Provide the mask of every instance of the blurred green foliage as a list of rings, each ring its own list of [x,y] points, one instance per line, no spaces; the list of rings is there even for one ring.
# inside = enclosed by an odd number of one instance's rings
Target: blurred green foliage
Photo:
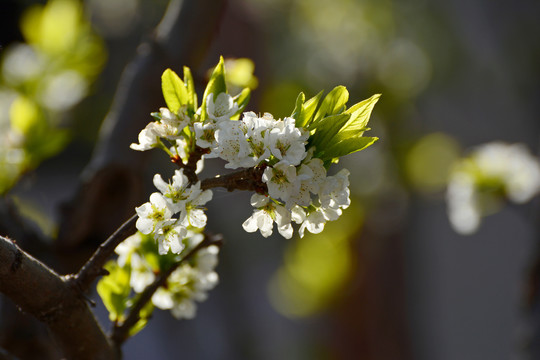
[[[360,207],[354,204],[343,213],[338,221],[328,223],[325,231],[317,235],[308,234],[302,238],[297,239],[286,249],[284,265],[276,271],[269,285],[269,295],[273,306],[282,314],[289,317],[302,317],[311,316],[323,310],[339,297],[351,276],[354,265],[354,255],[351,248],[351,239],[357,231],[361,228],[363,216]]]
[[[35,5],[27,9],[21,18],[21,29],[26,43],[13,44],[6,48],[1,57],[0,96],[0,195],[9,190],[23,173],[34,168],[43,160],[59,152],[67,143],[69,139],[68,112],[89,93],[92,82],[100,72],[104,64],[106,56],[103,42],[92,30],[83,13],[82,4],[76,0],[51,0],[45,5]]]

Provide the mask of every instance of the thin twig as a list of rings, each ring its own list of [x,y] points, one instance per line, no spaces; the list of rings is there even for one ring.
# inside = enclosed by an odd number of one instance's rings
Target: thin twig
[[[86,291],[97,277],[104,274],[103,266],[107,260],[113,253],[115,248],[119,244],[128,236],[136,231],[135,226],[138,216],[135,214],[121,226],[104,242],[99,246],[92,256],[83,266],[80,270],[74,277],[74,283],[80,291]]]
[[[151,299],[154,293],[161,287],[165,285],[170,275],[181,265],[195,255],[200,249],[215,245],[220,245],[222,241],[221,235],[211,235],[205,234],[204,240],[188,252],[185,256],[156,278],[153,283],[146,287],[144,291],[140,295],[134,305],[131,309],[125,321],[119,325],[114,327],[111,339],[116,346],[120,347],[127,338],[129,334],[129,330],[140,320],[140,312]]]
[[[103,266],[109,257],[114,253],[114,249],[128,236],[135,231],[135,223],[138,217],[136,213],[119,228],[104,242],[98,247],[92,256],[83,266],[77,274],[73,278],[73,282],[82,293],[87,290],[95,279],[100,276],[105,274]],[[255,191],[259,193],[267,193],[266,185],[261,180],[262,172],[264,171],[264,167],[255,167],[228,174],[229,175],[202,180],[201,188],[204,190],[216,187],[225,187],[228,191],[239,190],[244,190]],[[187,163],[198,161],[202,153]]]

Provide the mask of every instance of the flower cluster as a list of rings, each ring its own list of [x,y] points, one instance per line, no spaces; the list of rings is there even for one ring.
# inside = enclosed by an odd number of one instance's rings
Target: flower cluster
[[[329,165],[338,161],[339,157],[361,150],[374,143],[378,138],[363,136],[372,110],[380,95],[375,95],[347,109],[348,91],[342,86],[336,87],[322,99],[322,92],[307,101],[303,93],[299,94],[292,116],[276,120],[269,112],[262,115],[244,110],[251,93],[247,87],[234,97],[227,92],[224,63],[222,58],[211,76],[203,96],[202,104],[198,108],[193,79],[188,68],[184,68],[184,81],[169,68],[162,74],[162,90],[167,105],[151,115],[156,119],[139,133],[139,143],[130,144],[132,149],[142,151],[159,148],[165,151],[182,170],[178,169],[169,185],[158,174],[154,178],[154,183],[161,193],[152,194],[149,202],[136,209],[139,216],[137,227],[144,234],[152,233],[159,244],[160,253],[182,251],[180,241],[190,227],[203,228],[207,221],[201,207],[212,198],[209,190],[202,191],[196,175],[202,168],[204,159],[219,158],[226,162],[225,168],[249,170],[257,174],[248,188],[256,192],[251,199],[254,212],[242,225],[247,232],[259,231],[266,237],[272,234],[274,222],[280,234],[286,238],[291,238],[293,234],[292,222],[298,224],[301,238],[305,232],[320,233],[324,228],[326,222],[336,220],[349,205],[349,173],[346,168],[331,176],[326,173]],[[234,184],[226,188],[235,189]],[[178,213],[178,218],[171,217]]]
[[[494,142],[483,145],[474,150],[469,157],[462,160],[455,168],[451,174],[447,190],[447,200],[450,223],[457,232],[464,234],[469,234],[475,232],[480,224],[481,217],[494,211],[501,200],[506,199],[516,203],[525,203],[540,192],[540,165],[537,159],[530,154],[524,145],[518,144],[507,144],[499,142]]]
[[[214,270],[218,261],[217,256],[219,249],[215,244],[201,249],[188,261],[183,262],[168,278],[166,286],[159,288],[152,297],[152,304],[161,310],[169,310],[177,319],[184,318],[189,319],[195,317],[196,307],[195,301],[204,301],[207,296],[207,292],[216,286],[218,282],[218,275]],[[149,238],[138,233],[128,238],[116,248],[115,252],[119,255],[117,264],[121,267],[130,265],[129,284],[136,294],[140,293],[155,280],[157,274],[162,270],[159,262],[152,261],[152,244],[148,242]],[[182,255],[197,246],[203,239],[203,234],[190,233],[183,242],[185,249]],[[171,266],[166,260],[161,262],[167,262],[166,266]],[[168,259],[170,263],[176,259]]]
[[[349,205],[348,172],[345,168],[334,176],[328,176],[322,159],[313,156],[314,148],[305,151],[310,132],[297,126],[294,118],[276,119],[269,113],[259,116],[253,112],[245,112],[239,121],[230,118],[238,112],[239,106],[228,93],[220,93],[214,100],[214,94],[209,94],[206,100],[206,110],[208,117],[206,121],[192,121],[183,113],[177,115],[165,108],[160,109],[159,120],[148,125],[139,135],[139,144],[131,144],[133,149],[143,151],[159,146],[161,139],[174,140],[177,145],[186,143],[179,136],[186,125],[194,132],[196,145],[207,151],[205,158],[220,158],[226,161],[225,168],[235,169],[265,166],[261,181],[268,189],[267,195],[253,194],[251,204],[255,207],[254,214],[244,222],[243,227],[248,232],[260,231],[265,238],[272,234],[274,221],[280,234],[286,238],[291,238],[293,234],[292,222],[300,223],[299,233],[302,237],[306,229],[313,233],[321,233],[326,221],[336,220]],[[203,205],[212,198],[208,190],[200,194],[199,183],[187,189],[187,178],[178,169],[171,185],[166,185],[159,175],[154,176],[154,184],[164,194],[153,193],[149,202],[136,209],[140,217],[136,227],[146,235],[153,231],[160,243],[160,251],[179,251],[178,238],[185,234],[187,224],[183,219],[192,218],[191,226],[204,227],[206,220],[203,213],[197,206]],[[189,218],[189,204],[195,205],[196,212]],[[179,220],[170,220],[174,211],[180,212]]]
[[[222,58],[211,74],[199,107],[193,79],[189,68],[184,68],[184,80],[168,68],[162,75],[162,88],[166,106],[151,114],[154,119],[139,133],[138,142],[130,145],[133,150],[144,151],[156,148],[164,151],[178,168],[168,182],[159,174],[154,175],[153,182],[158,191],[151,194],[148,202],[136,208],[138,233],[117,247],[118,260],[107,265],[110,275],[98,283],[98,291],[114,321],[121,323],[130,304],[141,299],[139,295],[164,271],[172,271],[165,285],[158,288],[152,296],[153,306],[170,310],[177,318],[192,318],[195,312],[195,301],[205,300],[207,291],[216,285],[218,279],[214,269],[217,263],[218,246],[201,243],[207,220],[204,206],[212,197],[211,187],[222,186],[230,191],[235,189],[252,190],[251,204],[254,208],[252,215],[242,224],[247,233],[259,230],[264,237],[272,235],[275,223],[279,233],[286,238],[293,237],[293,223],[298,224],[299,235],[303,238],[305,231],[321,233],[327,221],[336,220],[349,205],[349,172],[345,169],[329,176],[326,170],[342,156],[364,149],[374,143],[378,138],[364,136],[372,109],[379,98],[378,94],[347,108],[348,92],[344,86],[337,86],[323,98],[321,93],[306,101],[304,93],[300,93],[291,116],[276,120],[270,113],[258,114],[245,110],[251,91],[247,87],[234,97],[228,93],[224,62]],[[199,181],[204,160],[218,157],[225,161],[225,168],[237,170],[229,174]],[[140,312],[140,320],[133,331],[139,331],[144,325],[151,308]]]
[[[139,217],[136,223],[137,229],[144,234],[153,234],[154,238],[158,241],[160,254],[166,254],[169,250],[176,254],[180,253],[184,248],[182,241],[186,236],[190,228],[202,229],[206,226],[207,218],[201,207],[213,198],[211,190],[200,190],[200,181],[193,185],[189,185],[188,179],[183,173],[183,169],[176,170],[171,183],[166,183],[159,174],[154,175],[153,183],[160,192],[151,193],[150,201],[136,208],[136,212]],[[173,218],[174,214],[178,214],[178,218]]]

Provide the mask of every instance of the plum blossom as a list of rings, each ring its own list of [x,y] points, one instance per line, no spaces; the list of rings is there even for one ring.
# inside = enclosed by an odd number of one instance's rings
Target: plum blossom
[[[203,148],[209,148],[214,149],[216,145],[215,131],[217,130],[216,124],[210,122],[205,124],[198,122],[193,124],[196,138],[196,144]],[[217,157],[217,154],[214,152],[206,156],[209,157]]]
[[[133,253],[130,258],[131,264],[130,285],[135,292],[139,293],[143,291],[149,285],[155,280],[155,276],[149,263],[142,257],[137,253]]]
[[[262,181],[267,184],[269,195],[275,199],[279,198],[286,202],[292,195],[298,191],[300,185],[297,181],[296,167],[288,162],[283,160],[271,167],[266,168],[262,176]]]
[[[320,200],[322,207],[335,209],[340,208],[346,209],[350,204],[350,200],[349,198],[350,192],[348,187],[349,183],[348,177],[350,173],[347,169],[343,169],[334,176],[328,176],[322,184],[319,195]]]
[[[235,169],[241,167],[250,167],[255,165],[257,163],[250,156],[251,150],[248,142],[241,127],[241,122],[237,121],[223,121],[218,126],[218,128],[215,133],[215,137],[217,141],[217,145],[214,152],[222,159],[228,161],[224,168]]]
[[[185,201],[189,198],[191,190],[190,191],[188,178],[183,173],[183,168],[175,171],[175,173],[172,177],[172,183],[166,183],[162,178],[160,174],[155,174],[153,180],[154,185],[163,195],[175,213],[182,211],[185,207]]]
[[[182,241],[187,233],[186,227],[182,226],[177,219],[172,219],[164,222],[157,230],[154,235],[154,239],[158,242],[158,251],[160,255],[166,254],[170,251],[175,254],[179,254],[184,248]]]
[[[207,297],[207,292],[216,286],[219,280],[217,273],[214,270],[217,263],[217,256],[220,249],[216,246],[211,246],[198,251],[193,262],[184,264],[174,271],[168,279],[166,287],[160,288],[155,293],[152,298],[152,303],[158,308],[171,311],[172,315],[178,319],[184,318],[189,319],[193,318],[196,313],[196,306],[195,301],[204,301]]]
[[[136,227],[142,234],[149,234],[157,228],[161,227],[163,223],[171,218],[173,214],[171,207],[162,194],[156,192],[151,194],[150,201],[136,208],[136,212],[139,217],[136,222]]]
[[[238,110],[238,105],[229,94],[223,92],[218,94],[214,102],[214,93],[209,94],[206,100],[206,104],[208,117],[218,123],[225,120],[229,120]]]
[[[306,155],[305,144],[309,136],[308,132],[295,127],[295,120],[289,116],[282,121],[275,122],[276,126],[270,131],[269,138],[269,145],[271,153],[277,158],[288,162],[293,165],[299,165]]]
[[[246,220],[242,225],[245,231],[252,232],[259,230],[264,237],[267,237],[271,235],[273,231],[273,223],[276,222],[278,228],[278,232],[284,237],[288,239],[292,237],[293,231],[291,223],[291,213],[283,206],[271,201],[268,197],[258,194],[254,194],[251,198],[251,205],[256,208],[251,217]]]
[[[180,215],[180,220],[185,227],[191,226],[198,228],[204,228],[206,225],[207,217],[203,210],[203,206],[212,199],[213,195],[212,190],[206,190],[202,191],[200,188],[200,182],[198,182],[190,188],[190,193],[183,207],[183,210]]]
[[[151,122],[140,132],[138,136],[139,144],[133,143],[130,146],[131,149],[139,151],[144,151],[149,150],[157,146],[159,142],[159,137],[155,122]]]
[[[516,203],[523,203],[529,200],[540,192],[540,165],[537,159],[531,155],[525,146],[521,144],[508,144],[501,142],[492,142],[480,146],[473,150],[469,157],[465,158],[457,164],[450,175],[446,196],[449,220],[455,231],[462,234],[472,234],[478,229],[482,217],[497,210],[496,205],[504,198]]]

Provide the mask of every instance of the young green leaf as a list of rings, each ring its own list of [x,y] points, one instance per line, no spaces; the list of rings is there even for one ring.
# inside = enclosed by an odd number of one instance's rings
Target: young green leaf
[[[124,317],[124,313],[126,309],[129,296],[131,291],[130,282],[130,272],[128,267],[120,267],[116,261],[110,261],[105,265],[105,269],[109,272],[109,275],[102,278],[97,285],[97,291],[109,313],[109,318],[113,321],[122,321]]]
[[[321,160],[326,161],[332,159],[341,157],[364,149],[375,143],[379,139],[376,137],[364,137],[361,135],[356,135],[343,140],[328,147],[324,149],[324,154]]]
[[[231,120],[238,120],[248,103],[250,99],[251,94],[251,90],[248,88],[244,88],[241,93],[234,97],[233,99],[238,105],[238,110],[231,118]]]
[[[139,313],[139,319],[129,330],[129,336],[133,336],[143,329],[147,324],[149,319],[151,316],[153,312],[154,308],[154,306],[152,302],[148,302]]]
[[[339,113],[344,107],[349,98],[349,94],[347,90],[344,86],[337,86],[330,92],[326,96],[323,100],[319,108],[316,113],[314,118],[309,127],[310,129],[316,127],[318,122],[324,118],[329,115],[334,115]]]
[[[176,73],[170,69],[166,69],[162,75],[162,90],[165,101],[170,111],[177,114],[181,106],[188,104],[188,91],[184,83]]]
[[[291,117],[295,119],[296,128],[297,127],[302,127],[302,125],[298,123],[302,112],[302,108],[304,104],[305,100],[305,94],[302,92],[300,92],[297,98],[295,103],[295,107],[291,115]]]
[[[187,90],[188,104],[187,102],[188,108],[188,113],[190,117],[196,112],[197,108],[197,95],[195,89],[194,82],[191,71],[188,67],[184,66],[183,70],[184,72],[184,82]]]
[[[315,132],[310,138],[310,145],[315,146],[318,153],[320,149],[323,150],[335,142],[333,139],[346,122],[350,119],[350,114],[340,114],[338,115],[334,115],[328,116],[319,122]]]
[[[201,107],[201,120],[205,120],[207,118],[206,101],[209,94],[214,94],[214,99],[216,99],[217,95],[223,92],[227,92],[225,77],[224,62],[223,57],[220,57],[220,61],[214,69],[208,83],[203,96]]]
[[[380,94],[376,94],[372,96],[372,97],[354,105],[344,113],[351,114],[350,119],[344,126],[341,131],[343,132],[350,131],[364,131],[367,125],[372,111],[375,105],[379,99],[381,95]]]
[[[311,98],[302,105],[302,110],[298,118],[296,118],[296,127],[308,127],[313,120],[313,116],[321,98],[324,91],[320,91],[317,95]]]

